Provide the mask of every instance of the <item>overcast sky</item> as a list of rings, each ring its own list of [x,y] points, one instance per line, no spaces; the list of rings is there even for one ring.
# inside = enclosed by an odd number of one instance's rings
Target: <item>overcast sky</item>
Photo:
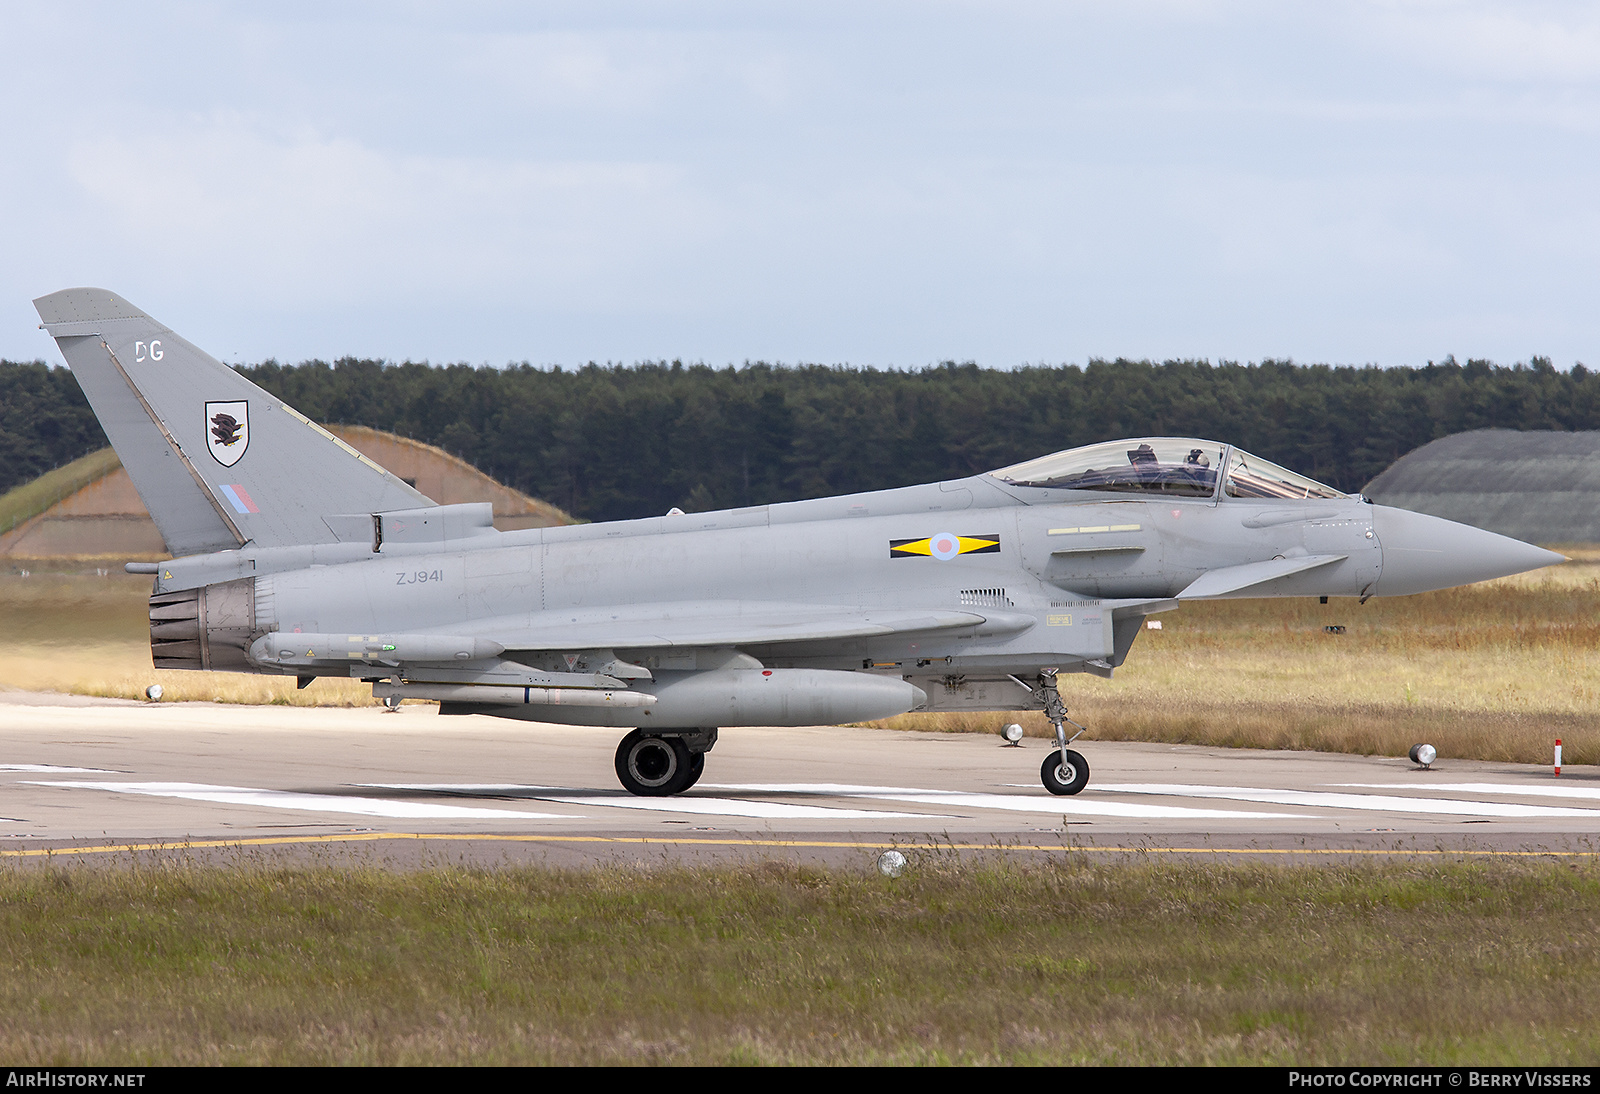
[[[720,365],[755,360],[913,367],[953,358],[998,367],[1122,356],[1416,365],[1451,354],[1510,363],[1538,354],[1600,366],[1600,7],[1591,3],[1324,2],[852,3],[76,3],[0,3],[0,357],[59,361],[28,301],[64,286],[109,287],[226,361],[356,356],[541,365],[674,358]]]

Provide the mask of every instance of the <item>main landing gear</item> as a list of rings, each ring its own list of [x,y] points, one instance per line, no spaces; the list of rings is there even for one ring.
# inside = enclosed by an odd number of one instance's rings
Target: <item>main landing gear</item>
[[[1076,795],[1087,785],[1090,772],[1088,762],[1079,752],[1066,748],[1070,742],[1065,733],[1064,724],[1068,722],[1067,710],[1057,690],[1056,670],[1041,670],[1039,693],[1043,701],[1045,716],[1054,726],[1057,749],[1046,758],[1041,768],[1041,776],[1044,787],[1054,795]],[[1078,733],[1073,736],[1072,741],[1085,730],[1077,725]]]
[[[619,745],[615,757],[615,771],[624,788],[634,795],[658,797],[671,796],[687,790],[697,783],[704,771],[705,755],[716,744],[718,729],[708,728],[648,733],[638,728],[625,737]]]

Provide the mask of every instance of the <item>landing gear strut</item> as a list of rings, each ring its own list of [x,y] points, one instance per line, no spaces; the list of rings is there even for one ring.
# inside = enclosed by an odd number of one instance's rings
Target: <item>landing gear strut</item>
[[[1090,772],[1087,760],[1079,753],[1066,747],[1070,742],[1065,733],[1064,725],[1069,722],[1067,710],[1057,690],[1056,670],[1041,670],[1039,691],[1042,695],[1045,716],[1054,727],[1057,750],[1046,758],[1041,769],[1042,783],[1048,791],[1057,795],[1076,795],[1087,785]],[[1077,726],[1078,731],[1071,740],[1084,733],[1084,727]]]
[[[615,757],[615,771],[624,788],[634,795],[660,797],[675,795],[694,786],[704,772],[705,756],[717,740],[717,728],[710,728],[666,733],[647,734],[641,729],[636,729],[625,737],[618,747]]]

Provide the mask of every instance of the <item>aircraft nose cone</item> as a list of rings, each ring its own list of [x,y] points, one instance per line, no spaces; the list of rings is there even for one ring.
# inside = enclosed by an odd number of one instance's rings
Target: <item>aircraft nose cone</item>
[[[1448,520],[1381,505],[1373,505],[1373,526],[1382,551],[1382,568],[1374,593],[1380,596],[1403,595],[1458,586],[1524,572],[1564,561],[1564,556],[1520,541]]]

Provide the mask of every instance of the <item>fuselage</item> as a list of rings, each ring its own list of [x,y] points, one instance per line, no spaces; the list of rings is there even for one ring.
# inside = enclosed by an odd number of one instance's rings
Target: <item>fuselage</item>
[[[423,554],[389,548],[358,561],[258,578],[270,591],[273,614],[260,622],[283,630],[403,632],[427,618],[430,629],[470,635],[547,632],[557,645],[583,644],[579,629],[603,626],[621,608],[738,602],[861,609],[976,609],[994,616],[1029,615],[1035,626],[980,642],[966,631],[936,638],[853,641],[822,648],[771,650],[777,659],[857,668],[864,659],[951,657],[988,660],[1024,652],[1071,662],[1108,655],[1101,601],[1171,599],[1209,570],[1296,554],[1342,554],[1346,560],[1281,582],[1254,595],[1360,595],[1371,592],[1382,569],[1381,546],[1373,531],[1373,507],[1353,499],[1320,505],[1177,499],[1027,499],[980,476],[950,483],[738,510],[506,533]],[[891,543],[941,536],[996,542],[998,549],[952,555],[892,554]]]
[[[1560,557],[1480,530],[1377,505],[1329,490],[1321,497],[1235,497],[1219,486],[1201,497],[1011,483],[995,474],[899,489],[724,511],[501,533],[480,522],[407,540],[405,520],[369,540],[274,550],[226,552],[165,564],[157,593],[210,584],[200,615],[216,636],[228,611],[234,628],[211,643],[206,666],[300,675],[406,676],[411,663],[480,665],[487,650],[534,665],[557,654],[601,650],[649,673],[631,686],[647,691],[711,669],[735,667],[863,672],[906,681],[928,695],[920,709],[1026,709],[1036,700],[1009,678],[1032,679],[1043,669],[1108,675],[1124,660],[1146,617],[1194,598],[1312,596],[1365,597],[1443,587],[1542,565]],[[395,650],[387,664],[381,654],[290,648],[298,636],[342,636]],[[634,710],[559,711],[560,720],[627,725],[645,717]]]

